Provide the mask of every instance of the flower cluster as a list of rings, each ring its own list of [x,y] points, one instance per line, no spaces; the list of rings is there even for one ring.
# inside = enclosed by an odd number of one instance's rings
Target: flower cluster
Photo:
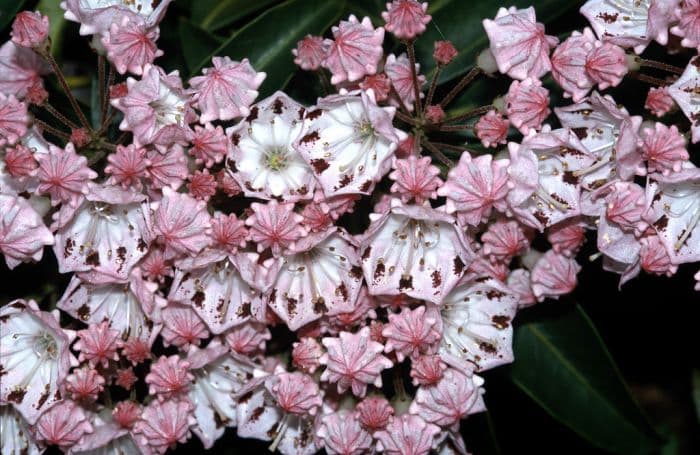
[[[333,83],[333,89],[310,107],[279,91],[258,101],[258,91],[266,76],[246,61],[214,56],[210,66],[188,81],[157,66],[159,25],[171,1],[65,0],[60,6],[91,40],[99,61],[98,125],[88,121],[51,54],[47,18],[33,11],[17,14],[10,39],[0,49],[0,252],[9,268],[42,260],[47,246],[70,281],[54,308],[23,299],[0,307],[0,418],[2,453],[38,453],[51,444],[71,453],[106,450],[128,453],[162,453],[194,436],[208,449],[229,429],[242,437],[270,441],[270,450],[288,454],[385,452],[389,454],[467,453],[458,422],[485,409],[482,372],[513,361],[512,321],[519,309],[573,292],[580,268],[576,253],[592,238],[605,269],[621,275],[621,284],[642,273],[673,276],[681,265],[700,262],[700,173],[688,153],[688,137],[700,141],[700,75],[694,54],[700,45],[698,1],[588,1],[581,9],[592,25],[561,41],[545,33],[533,9],[504,8],[482,23],[490,43],[470,72],[437,102],[437,76],[459,53],[449,41],[436,41],[431,84],[421,72],[413,44],[431,22],[427,2],[395,0],[387,4],[382,26],[351,16],[334,27],[328,37],[306,36],[293,51],[295,64]],[[653,83],[645,107],[660,119],[678,106],[691,123],[668,124],[633,115],[602,91],[620,84],[627,76]],[[513,80],[508,91],[491,104],[455,116],[446,108],[474,78],[499,73]],[[665,46],[671,33],[690,51],[686,70],[638,57],[652,39]],[[51,105],[44,79],[56,77],[74,111],[66,115]],[[573,104],[550,108],[550,90],[541,82],[550,75]],[[432,137],[472,130],[480,144],[436,142]],[[404,44],[406,53],[386,55],[384,43],[391,35]],[[664,80],[639,73],[644,66],[670,72]],[[355,208],[357,202],[373,204],[372,215]]]

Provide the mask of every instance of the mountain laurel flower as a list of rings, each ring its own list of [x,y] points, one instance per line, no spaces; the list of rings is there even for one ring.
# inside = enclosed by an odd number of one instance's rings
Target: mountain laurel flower
[[[34,455],[41,454],[44,450],[43,444],[36,440],[26,420],[10,405],[4,405],[0,407],[0,425],[3,429],[3,436],[0,440],[0,450],[4,454],[21,454]]]
[[[114,384],[119,386],[127,390],[131,390],[134,385],[138,379],[134,372],[132,367],[128,367],[117,370],[115,376]]]
[[[373,440],[369,432],[362,428],[355,413],[349,410],[343,410],[329,414],[324,414],[319,427],[316,432],[316,436],[322,440],[329,455],[341,454],[346,455],[359,455],[363,453],[367,453],[371,448]]]
[[[117,184],[125,188],[133,188],[140,191],[143,186],[142,182],[147,176],[147,170],[151,163],[146,157],[146,150],[142,148],[137,148],[135,145],[131,144],[127,146],[117,145],[117,150],[106,157],[109,164],[105,167],[105,173],[110,174],[109,182],[113,184]]]
[[[195,116],[188,93],[184,90],[178,71],[167,74],[162,68],[145,63],[140,81],[130,77],[126,80],[128,91],[124,97],[111,100],[112,106],[123,113],[124,117],[119,126],[122,131],[130,131],[133,135],[133,143],[138,147],[150,144],[155,144],[167,146],[177,143],[185,143],[189,133],[189,124],[195,120]]]
[[[639,253],[639,260],[641,268],[648,273],[653,274],[671,276],[677,272],[677,266],[671,263],[671,259],[664,245],[656,234],[640,238],[641,247]]]
[[[44,223],[41,217],[34,209],[26,199],[18,196],[8,195],[0,193],[0,250],[9,269],[13,269],[22,262],[37,261],[42,259],[44,246],[54,245],[54,237]]]
[[[507,139],[507,135],[510,124],[509,120],[500,115],[497,111],[493,110],[480,117],[474,128],[475,133],[484,147],[491,147],[496,148],[501,144],[505,144]]]
[[[544,26],[536,21],[535,9],[531,7],[526,9],[518,9],[512,6],[510,9],[500,8],[494,20],[484,19],[483,25],[490,42],[490,49],[496,61],[500,72],[518,80],[532,79],[537,80],[550,71],[551,67],[549,52],[558,42],[557,38],[545,35]]]
[[[150,27],[157,26],[164,16],[171,0],[163,0],[155,3],[145,0],[138,0],[126,2],[119,0],[101,0],[97,2],[87,2],[80,0],[64,0],[60,5],[63,10],[65,19],[80,23],[80,35],[100,34],[108,30],[111,24],[119,21],[121,17],[128,17],[143,20]]]
[[[309,414],[314,415],[323,402],[318,385],[310,376],[299,372],[289,373],[285,373],[275,374],[266,384],[267,389],[277,404],[284,412],[301,415]]]
[[[50,195],[53,206],[65,202],[75,207],[79,204],[87,190],[87,183],[99,175],[88,167],[86,158],[77,154],[72,143],[68,143],[64,149],[51,145],[47,154],[38,154],[36,158],[39,165],[37,176],[39,181],[38,192]]]
[[[162,311],[163,325],[161,332],[165,346],[173,345],[179,348],[186,348],[192,345],[199,345],[202,340],[208,338],[210,334],[203,322],[193,310],[188,307],[171,304]]]
[[[487,231],[482,235],[481,240],[483,244],[483,254],[488,256],[491,261],[496,262],[510,263],[512,258],[521,254],[529,247],[529,242],[521,225],[516,221],[498,220],[489,226]]]
[[[149,393],[153,395],[157,395],[159,401],[169,401],[180,396],[188,391],[189,383],[195,378],[190,372],[190,362],[180,358],[176,354],[168,357],[162,356],[151,365],[151,369],[144,379],[149,386]]]
[[[210,216],[207,212],[205,204],[185,194],[175,192],[166,187],[163,191],[163,196],[155,211],[153,225],[158,238],[166,248],[166,252],[194,255],[210,244]]]
[[[245,248],[248,232],[245,226],[245,221],[238,219],[235,214],[226,215],[221,213],[216,213],[211,220],[211,227],[212,231],[213,247],[222,249],[230,254],[235,254],[239,248]]]
[[[447,180],[438,190],[438,195],[448,198],[445,206],[447,213],[455,213],[461,224],[476,226],[488,219],[493,209],[504,213],[507,207],[505,198],[509,191],[507,170],[509,166],[509,159],[493,160],[491,155],[487,154],[473,158],[469,152],[463,152],[458,164],[449,171]]]
[[[443,66],[447,65],[452,62],[458,54],[458,52],[454,46],[450,41],[444,40],[435,41],[434,47],[433,58],[438,64]]]
[[[391,53],[386,60],[384,70],[396,92],[404,105],[409,111],[413,111],[413,105],[415,101],[415,93],[411,68],[409,58],[404,54],[400,54],[398,57]],[[426,77],[420,74],[420,66],[417,62],[414,69],[417,75],[417,80],[419,91],[419,95],[423,98],[422,87],[426,81]],[[400,104],[395,100],[390,98],[390,103],[397,105]]]
[[[667,174],[671,172],[678,172],[682,169],[683,163],[689,160],[689,155],[687,151],[684,137],[679,133],[678,128],[674,125],[668,127],[661,123],[656,123],[653,128],[647,128],[643,130],[641,145],[642,156],[647,162],[648,172],[661,172]]]
[[[421,355],[416,358],[411,360],[411,368],[410,375],[414,386],[425,385],[433,385],[439,382],[448,366],[444,363],[439,355]]]
[[[677,24],[670,29],[671,33],[682,38],[681,45],[690,48],[696,48],[700,46],[700,24],[697,22],[700,17],[700,1],[696,0],[685,0],[676,3],[675,16],[678,20]]]
[[[369,396],[358,403],[356,406],[357,417],[362,427],[365,428],[368,432],[373,433],[378,430],[384,429],[388,425],[394,414],[394,410],[385,397],[373,396]]]
[[[700,142],[700,124],[695,120],[700,112],[700,93],[695,93],[695,89],[700,83],[700,73],[695,65],[691,62],[687,66],[682,75],[672,84],[668,88],[668,92],[691,123],[692,141],[694,143]]]
[[[364,327],[358,333],[340,332],[338,337],[327,337],[320,340],[328,351],[320,358],[320,363],[326,367],[321,376],[320,380],[336,384],[339,393],[343,393],[350,388],[354,395],[361,398],[365,396],[368,384],[378,387],[382,386],[381,371],[387,368],[391,368],[393,364],[390,360],[381,354],[384,349],[383,344],[370,340],[368,327]]]
[[[306,112],[303,131],[294,145],[313,170],[326,196],[353,194],[369,194],[376,183],[389,171],[392,158],[398,144],[406,137],[405,133],[393,127],[392,122],[396,108],[378,106],[371,92],[349,92],[344,95],[332,95],[320,100],[314,110]]]
[[[251,107],[251,115],[232,128],[227,129],[227,133],[232,139],[233,145],[228,158],[229,166],[233,167],[232,176],[236,179],[246,196],[261,199],[284,201],[293,201],[312,198],[315,185],[315,179],[312,169],[293,146],[302,131],[301,116],[305,109],[282,92],[278,92]]]
[[[294,366],[312,375],[320,365],[319,359],[323,353],[323,348],[315,338],[308,337],[304,337],[299,340],[301,341],[293,343],[292,360]]]
[[[420,3],[415,0],[394,0],[386,5],[387,11],[382,12],[382,17],[386,23],[385,30],[391,33],[399,39],[404,40],[412,40],[425,31],[426,25],[430,22],[431,16],[426,13],[428,6],[428,2]]]
[[[549,108],[549,91],[543,87],[540,81],[535,79],[528,78],[522,81],[514,80],[509,89],[506,99],[506,111],[509,119],[513,126],[519,129],[523,135],[527,135],[531,129],[538,130],[541,128],[542,124],[552,111]]]
[[[0,363],[3,376],[0,382],[0,399],[15,408],[29,424],[33,425],[42,414],[60,399],[59,386],[64,383],[70,367],[77,365],[77,361],[71,353],[69,347],[75,336],[74,332],[62,329],[58,323],[58,312],[51,313],[40,311],[35,301],[15,300],[0,308]]]
[[[671,96],[667,87],[651,87],[648,92],[644,107],[651,112],[657,117],[662,117],[671,111],[675,106],[674,100]]]
[[[40,97],[42,102],[48,96],[43,87],[42,76],[49,74],[51,70],[47,63],[33,50],[18,45],[13,41],[8,41],[0,47],[0,93],[8,96],[12,95],[21,100],[26,99],[31,102],[32,94],[36,95],[42,91],[44,96]]]
[[[230,142],[221,126],[214,127],[212,124],[208,123],[203,127],[196,125],[190,139],[192,147],[188,149],[188,154],[194,157],[197,164],[203,164],[208,168],[212,167],[214,164],[222,161],[229,151],[230,147]]]
[[[249,107],[258,95],[258,89],[266,77],[266,73],[256,72],[247,59],[240,61],[234,61],[227,57],[212,57],[212,67],[206,68],[202,71],[202,76],[197,76],[191,79],[190,84],[194,91],[193,104],[201,112],[200,122],[204,124],[216,120],[226,121],[239,117],[248,116],[250,112]]]
[[[339,84],[346,81],[353,82],[361,80],[365,75],[376,74],[380,59],[383,55],[382,45],[384,37],[384,29],[381,27],[374,29],[370,19],[366,16],[361,22],[352,14],[347,21],[342,21],[336,26],[332,27],[333,40],[328,39],[324,40],[329,49],[321,65],[332,73],[331,84]]]
[[[388,100],[392,89],[392,82],[386,73],[380,73],[365,76],[365,77],[359,84],[360,88],[365,91],[372,90],[376,101],[379,102],[383,102]]]
[[[271,339],[271,334],[268,328],[264,324],[251,321],[237,325],[225,332],[225,341],[232,352],[244,355],[251,356],[257,353],[265,351],[266,342]]]
[[[593,49],[587,54],[585,66],[587,73],[592,80],[596,82],[601,90],[619,85],[624,75],[628,72],[627,55],[621,47],[611,43],[597,41],[594,45]]]
[[[0,93],[0,146],[13,145],[23,136],[26,134],[30,119],[27,109],[26,103],[18,101],[13,94],[7,95]]]
[[[251,203],[252,216],[246,218],[246,224],[249,228],[249,239],[257,244],[258,251],[261,252],[270,247],[274,256],[280,256],[283,250],[287,249],[295,242],[307,234],[306,229],[300,224],[303,218],[294,212],[294,203],[278,203],[275,199],[266,204],[258,203]]]
[[[393,165],[394,171],[389,174],[389,178],[395,181],[391,188],[391,192],[398,194],[404,203],[413,200],[419,205],[430,199],[437,198],[437,190],[443,183],[439,177],[440,171],[436,166],[432,165],[430,157],[417,157],[412,155],[404,159],[395,159]]]
[[[34,157],[31,149],[21,144],[18,144],[14,147],[6,147],[4,161],[6,172],[16,179],[21,180],[26,177],[31,177],[35,175],[38,164]]]
[[[648,24],[650,5],[655,1],[647,1],[625,0],[614,2],[606,0],[588,0],[580,9],[580,13],[587,19],[599,39],[626,48],[633,48],[637,54],[641,54],[654,36],[648,33]]]
[[[550,249],[538,260],[532,270],[531,277],[533,293],[539,302],[547,298],[551,298],[558,299],[559,296],[570,293],[575,287],[577,283],[577,274],[581,270],[581,266],[573,259],[559,254]]]
[[[571,257],[575,255],[586,240],[585,236],[586,231],[582,224],[575,222],[576,218],[572,220],[554,225],[547,230],[547,239],[552,246],[554,251],[565,256]]]
[[[399,363],[407,357],[413,358],[421,354],[432,353],[437,350],[436,344],[440,339],[442,334],[436,318],[426,314],[426,306],[419,306],[414,310],[404,307],[399,314],[388,314],[389,323],[384,326],[382,336],[386,339],[385,348],[386,353],[394,351]]]
[[[321,36],[306,35],[303,39],[298,42],[296,48],[291,51],[294,56],[294,63],[304,70],[309,71],[315,71],[319,69],[326,56],[328,49],[328,45]]]
[[[482,397],[484,390],[480,387],[485,383],[481,377],[471,374],[466,374],[459,370],[451,368],[445,371],[440,381],[433,385],[420,387],[409,409],[410,413],[419,415],[428,422],[444,427],[449,427],[468,415],[485,411],[486,407]]]
[[[29,48],[39,48],[44,44],[49,34],[49,21],[48,17],[43,15],[40,12],[22,11],[17,14],[13,23],[11,33],[12,41],[21,46]]]
[[[130,73],[141,76],[144,72],[146,65],[151,65],[156,58],[163,55],[163,51],[158,49],[156,45],[159,35],[158,27],[150,28],[144,21],[124,16],[121,21],[111,24],[109,31],[103,34],[101,42],[106,50],[108,58],[120,74]]]
[[[77,332],[78,340],[74,347],[79,353],[79,359],[81,362],[87,360],[92,367],[100,365],[104,368],[108,368],[110,360],[118,361],[119,357],[117,351],[122,345],[119,332],[110,328],[108,321],[104,321],[98,324],[90,324],[87,329],[81,330]]]
[[[187,185],[187,189],[189,190],[189,194],[198,200],[207,201],[216,193],[217,186],[214,175],[213,177],[206,168],[204,171],[195,171],[195,173],[189,176],[189,182]]]
[[[151,448],[155,453],[163,454],[170,448],[174,448],[177,444],[186,442],[191,435],[190,428],[195,421],[192,415],[193,406],[189,400],[182,400],[173,399],[163,401],[154,399],[143,411],[141,418],[135,425],[133,431],[138,437],[143,445]]]
[[[596,41],[595,37],[590,28],[586,27],[582,32],[574,31],[571,36],[554,49],[551,57],[552,75],[555,80],[565,92],[564,97],[571,97],[577,103],[583,100],[595,84],[587,69],[588,56]]]
[[[138,404],[132,401],[122,401],[116,404],[112,412],[112,417],[115,423],[122,428],[132,428],[136,422],[140,419],[141,413],[141,409]]]
[[[384,214],[373,214],[371,224],[360,247],[363,271],[370,293],[374,295],[404,295],[429,301],[439,305],[443,299],[458,282],[467,266],[471,263],[474,255],[455,219],[449,215],[426,206],[404,206],[398,201],[393,201],[391,210]]]
[[[83,408],[71,400],[62,400],[43,414],[37,422],[35,430],[38,440],[44,442],[49,445],[55,445],[64,450],[66,450],[78,443],[85,434],[93,432],[93,428]]]
[[[72,399],[79,402],[88,403],[95,402],[104,388],[105,380],[96,370],[89,368],[78,368],[73,370],[72,374],[67,377],[65,387],[67,392],[71,395]]]
[[[410,414],[403,414],[392,419],[385,429],[375,432],[373,436],[377,439],[378,450],[388,455],[400,455],[409,453],[413,455],[427,455],[438,446],[437,438],[441,430],[439,426],[426,422],[421,416]]]

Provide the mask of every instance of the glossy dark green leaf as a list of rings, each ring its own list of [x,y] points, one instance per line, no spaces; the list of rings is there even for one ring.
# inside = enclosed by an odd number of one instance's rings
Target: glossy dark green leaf
[[[16,13],[21,10],[23,6],[26,2],[26,0],[0,0],[0,30],[4,30],[12,21]]]
[[[179,31],[182,53],[188,68],[190,71],[196,68],[201,63],[202,55],[208,55],[221,45],[222,40],[188,21],[182,21],[179,25]]]
[[[431,74],[435,67],[432,57],[435,40],[451,40],[459,52],[458,57],[448,66],[444,70],[441,76],[441,81],[447,81],[465,73],[474,65],[475,59],[479,52],[488,46],[488,40],[482,25],[482,20],[486,18],[494,18],[499,7],[504,5],[500,2],[487,1],[443,0],[430,1],[429,11],[433,19],[425,33],[419,37],[416,43],[416,51],[424,73]],[[536,9],[538,22],[547,24],[570,9],[580,6],[580,2],[565,0],[511,0],[506,6],[515,6],[521,8],[532,6]]]
[[[626,454],[649,453],[659,448],[659,438],[630,394],[600,336],[581,306],[558,302],[557,314],[549,314],[519,325],[515,331],[514,345],[516,362],[512,365],[511,376],[514,383],[557,420],[567,426],[594,445],[615,453]]]
[[[210,31],[214,31],[227,26],[244,17],[249,14],[259,11],[275,3],[279,3],[279,0],[197,0],[192,3],[192,22],[204,29]]]
[[[192,72],[196,73],[203,67],[210,65],[211,57],[215,55],[228,56],[236,61],[248,57],[255,70],[267,72],[267,77],[260,90],[261,96],[265,96],[283,88],[296,69],[291,51],[306,34],[320,34],[338,20],[344,8],[344,1],[310,0],[291,0],[268,10],[234,34],[210,55],[203,59]]]

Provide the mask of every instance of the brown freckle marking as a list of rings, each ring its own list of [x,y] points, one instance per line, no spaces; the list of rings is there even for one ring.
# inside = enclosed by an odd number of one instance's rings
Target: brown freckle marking
[[[405,275],[400,278],[399,283],[399,290],[401,291],[414,289],[412,283],[413,277],[410,275]]]
[[[502,315],[494,315],[491,319],[494,326],[499,329],[504,329],[508,327],[509,325],[510,318],[508,316]]]
[[[299,120],[303,120],[304,116],[304,115],[306,111],[304,107],[300,107],[298,111],[298,116]]]
[[[348,299],[348,291],[346,286],[345,283],[341,283],[336,289],[335,292],[336,296],[340,296],[345,301],[349,300]]]
[[[86,321],[90,319],[90,309],[87,304],[84,304],[78,308],[77,313],[79,317],[82,321]]]
[[[2,315],[4,316],[0,316],[0,322],[2,323],[6,323],[9,319],[9,315]]]
[[[137,243],[137,248],[140,252],[144,252],[147,248],[147,245],[143,238],[139,238],[138,242]]]
[[[100,266],[99,252],[97,251],[93,251],[89,254],[88,254],[85,260],[85,264],[90,265],[96,267]]]
[[[246,393],[238,398],[238,402],[241,403],[245,403],[252,397],[253,393],[253,391],[250,391]]]
[[[273,103],[272,108],[273,106],[273,112],[276,114],[281,114],[283,110],[284,106],[284,105],[283,101],[279,98],[277,98]]]
[[[234,146],[238,146],[241,138],[241,135],[237,133],[233,133],[231,137],[232,143]],[[234,165],[235,167],[235,164]]]
[[[221,417],[218,412],[214,412],[214,417],[216,428],[220,428],[226,425],[229,421],[229,419],[224,417],[224,418]]]
[[[26,390],[20,389],[16,389],[9,393],[7,397],[7,401],[13,402],[17,404],[20,404],[23,400],[26,393]]]
[[[362,192],[368,192],[372,184],[372,181],[368,180],[360,186],[359,190]]]
[[[0,366],[0,377],[8,373],[7,370],[5,370],[3,365],[1,363]]]
[[[357,266],[353,266],[350,271],[349,273],[351,277],[359,281],[362,277],[362,271],[361,267]]]
[[[585,127],[581,127],[577,128],[572,128],[572,132],[577,136],[579,140],[581,140],[585,139],[588,135],[588,129]]]
[[[249,302],[244,302],[244,303],[240,305],[238,309],[236,315],[242,318],[251,316],[251,303]]]
[[[440,286],[442,282],[442,279],[441,274],[439,270],[434,270],[431,275],[432,281],[432,285],[435,289],[436,288]]]
[[[579,181],[579,178],[571,171],[565,171],[563,174],[562,178],[563,182],[572,185],[577,185]]]
[[[363,260],[365,260],[369,258],[371,252],[371,248],[369,245],[363,252],[361,258]]]
[[[60,390],[57,389],[54,395],[54,401],[58,401],[61,400],[61,395]]]
[[[292,317],[296,314],[297,300],[293,298],[289,297],[286,297],[288,314]]]
[[[48,399],[49,398],[50,390],[49,384],[46,384],[45,387],[44,391],[41,395],[39,399],[35,408],[36,409],[38,410],[42,408],[45,403]]]
[[[12,307],[18,309],[24,309],[26,305],[20,302],[16,302],[11,304],[10,303],[10,307]]]
[[[479,344],[479,348],[483,351],[491,354],[495,354],[497,351],[496,347],[493,344],[485,342],[483,342]]]
[[[486,295],[488,299],[498,299],[502,298],[505,294],[502,292],[494,289],[487,291]]]
[[[321,116],[323,112],[321,109],[317,109],[312,111],[311,111],[307,114],[306,118],[310,120],[313,120]]]
[[[326,160],[322,159],[313,159],[310,163],[316,173],[319,174],[323,173],[324,171],[330,167],[330,165]]]
[[[570,208],[570,207],[567,201],[557,194],[555,193],[551,193],[550,195],[552,198],[553,199],[566,207],[567,209]]]
[[[374,280],[376,281],[380,279],[384,276],[385,270],[385,266],[382,262],[378,262],[375,269],[374,276]]]
[[[300,141],[303,144],[305,144],[319,140],[320,138],[318,131],[313,131],[309,133],[308,133],[301,138]]]
[[[259,107],[255,106],[250,109],[250,113],[246,119],[247,122],[250,123],[258,118],[258,108]]]
[[[203,302],[206,298],[205,293],[201,291],[197,291],[194,295],[191,300],[197,307],[202,308],[203,304]]]
[[[347,174],[343,176],[339,182],[339,186],[335,188],[337,189],[344,188],[352,182],[354,178],[354,174]]]
[[[662,217],[653,224],[656,229],[660,231],[662,231],[666,229],[668,224],[669,218],[665,215],[662,216]]]
[[[126,253],[127,251],[125,247],[121,246],[117,248],[117,262],[119,266],[117,270],[117,274],[121,272],[126,261]]]
[[[461,275],[464,270],[465,266],[464,262],[463,262],[459,256],[455,256],[454,260],[453,261],[453,273],[458,276]]]
[[[314,300],[313,303],[313,308],[315,313],[322,314],[328,311],[328,309],[326,305],[325,304],[325,300],[324,298],[319,296],[319,297]]]
[[[597,17],[601,19],[605,22],[609,24],[616,22],[619,16],[619,13],[614,13],[602,12],[597,15]]]
[[[252,413],[249,420],[250,422],[254,422],[258,420],[263,413],[264,411],[264,407],[262,406],[257,408],[252,412]]]
[[[67,238],[65,243],[64,252],[64,258],[66,258],[72,255],[75,244],[73,240],[71,238]]]
[[[544,225],[548,225],[549,221],[549,217],[546,216],[543,212],[538,210],[534,214],[535,218],[541,223]]]

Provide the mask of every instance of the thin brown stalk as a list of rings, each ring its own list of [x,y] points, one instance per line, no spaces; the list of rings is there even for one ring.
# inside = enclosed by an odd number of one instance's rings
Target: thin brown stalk
[[[444,108],[468,85],[482,72],[480,68],[474,66],[459,82],[443,99],[440,103],[440,106]]]
[[[412,83],[414,91],[415,101],[415,113],[422,113],[422,109],[420,97],[420,88],[418,84],[418,77],[416,69],[416,62],[415,51],[413,41],[409,41],[406,43],[409,59],[412,79]]]
[[[60,67],[53,57],[49,52],[47,52],[43,55],[52,68],[56,76],[58,81],[62,88],[72,107],[79,119],[81,124],[89,131],[92,131],[89,123],[67,83]]]
[[[432,154],[439,161],[446,166],[450,168],[454,166],[454,162],[446,156],[434,145],[428,141],[424,141],[423,144]]]

